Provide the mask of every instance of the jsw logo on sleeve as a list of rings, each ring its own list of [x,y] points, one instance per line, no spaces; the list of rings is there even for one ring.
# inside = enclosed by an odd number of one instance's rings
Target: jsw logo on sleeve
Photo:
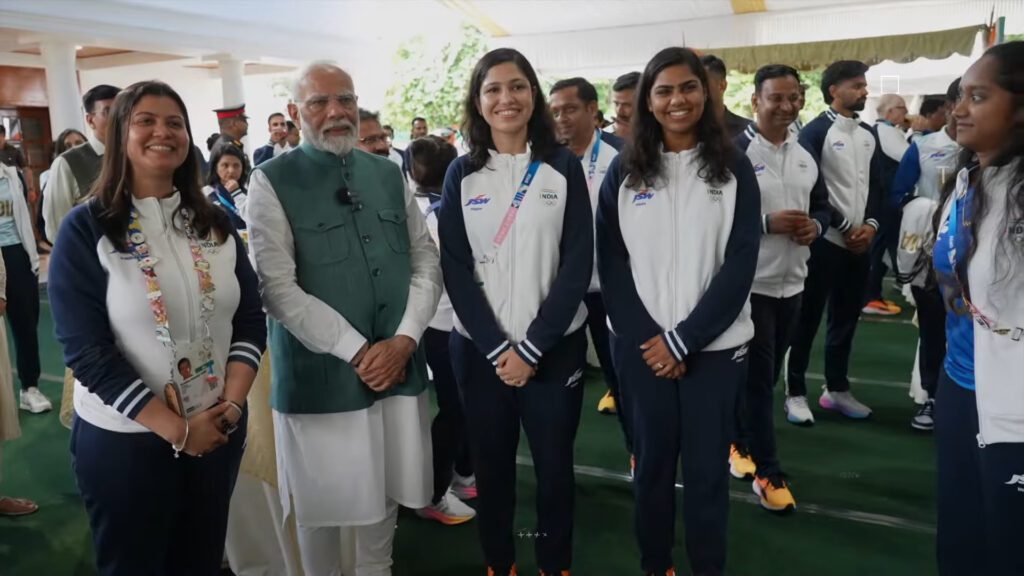
[[[482,206],[488,204],[490,201],[492,199],[485,194],[481,194],[472,198],[471,198],[466,202],[465,206],[469,207],[474,210],[480,210]]]
[[[840,151],[844,150],[846,146],[845,142],[841,140],[838,140],[832,143],[833,150]]]
[[[654,195],[654,191],[645,190],[641,190],[634,195],[632,202],[635,205],[646,205],[647,201],[652,199]]]

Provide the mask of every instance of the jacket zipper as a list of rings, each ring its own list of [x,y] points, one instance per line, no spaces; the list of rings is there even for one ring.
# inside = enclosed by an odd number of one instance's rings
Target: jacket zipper
[[[510,274],[507,305],[509,318],[508,322],[509,330],[509,337],[514,339],[516,332],[514,307],[515,261],[515,222],[509,229],[509,246]],[[516,169],[518,166],[513,155],[508,159],[509,167],[508,173],[510,181],[513,187],[516,187],[515,178]],[[513,188],[513,198],[518,189]],[[520,205],[520,210],[522,209],[522,205]],[[518,222],[518,214],[516,219]]]
[[[188,340],[192,341],[194,332],[193,325],[193,321],[195,317],[195,312],[193,294],[189,286],[190,282],[187,268],[182,263],[179,252],[176,248],[172,227],[168,222],[162,206],[158,202],[158,207],[165,230],[165,234],[168,240],[169,247],[180,274],[185,283],[185,293],[189,312],[187,323]]]
[[[678,235],[677,204],[675,195],[675,191],[670,184],[667,191],[670,201],[672,213],[672,226],[673,230],[672,235],[673,240],[672,245],[672,252],[675,253],[680,249]],[[676,178],[677,182],[683,183],[683,174],[681,158],[677,153],[669,157],[675,165]],[[678,290],[678,257],[672,257],[672,290]],[[672,302],[671,318],[670,316],[668,330],[674,329],[673,321],[679,317],[678,312],[678,299],[673,297]]]

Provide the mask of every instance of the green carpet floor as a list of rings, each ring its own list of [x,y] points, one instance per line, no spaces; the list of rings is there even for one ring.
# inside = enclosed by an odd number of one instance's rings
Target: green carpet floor
[[[757,507],[748,482],[732,481],[728,570],[730,575],[934,575],[935,488],[932,437],[913,431],[908,424],[914,410],[905,386],[912,366],[916,332],[904,317],[893,321],[861,321],[852,362],[856,396],[875,410],[871,420],[857,423],[816,409],[817,426],[801,429],[786,423],[781,410],[782,389],[777,390],[776,427],[781,458],[798,502],[798,512],[786,517],[773,516]],[[87,521],[69,466],[68,431],[59,425],[56,411],[42,415],[22,414],[23,438],[4,445],[1,494],[34,498],[42,508],[36,515],[16,519],[0,518],[0,576],[54,576],[94,574]],[[603,391],[600,372],[589,370],[584,413],[577,443],[577,500],[574,574],[584,576],[628,576],[638,574],[639,558],[632,531],[632,488],[622,477],[627,471],[627,457],[615,417],[597,415],[594,408]],[[483,571],[474,523],[456,527],[437,526],[403,510],[396,535],[394,576],[481,576]],[[525,532],[519,543],[520,574],[535,574],[531,537],[525,535],[534,525],[533,503],[536,484],[532,468],[525,464],[519,468],[517,526]],[[40,386],[50,398],[59,399],[62,364],[48,305],[44,301],[40,326],[44,380]],[[677,525],[675,559],[680,568],[686,565],[681,521]],[[810,372],[822,373],[820,343]],[[816,399],[820,377],[811,382],[811,400]]]

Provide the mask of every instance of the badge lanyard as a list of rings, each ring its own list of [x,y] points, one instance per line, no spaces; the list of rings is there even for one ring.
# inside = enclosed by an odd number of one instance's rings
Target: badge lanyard
[[[230,192],[227,198],[221,194],[222,186],[218,185],[215,190],[215,192],[220,203],[220,204],[224,206],[234,214],[239,217],[241,217],[240,212],[237,207],[234,203],[230,198]]]
[[[595,133],[595,143],[591,152],[587,178],[588,180],[588,189],[592,189],[593,179],[596,173],[598,156],[601,143],[600,131],[598,129]]]
[[[158,258],[152,255],[145,235],[142,230],[137,210],[133,207],[130,212],[128,231],[128,240],[134,257],[146,283],[147,299],[154,318],[156,338],[163,344],[174,349],[175,343],[170,332],[166,304],[155,269]],[[182,212],[185,222],[184,226],[201,294],[201,320],[205,333],[203,349],[205,353],[212,354],[209,325],[215,306],[215,287],[210,270],[210,264],[204,255],[196,233],[192,225],[192,212],[185,208]],[[207,378],[216,380],[216,374],[210,373]]]
[[[520,184],[493,240],[493,252],[496,254],[501,245],[503,244],[517,217],[519,209],[534,178],[540,166],[540,161],[532,161],[529,166]]]

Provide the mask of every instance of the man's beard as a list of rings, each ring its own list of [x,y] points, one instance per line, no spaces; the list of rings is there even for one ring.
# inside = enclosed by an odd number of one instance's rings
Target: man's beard
[[[851,111],[856,112],[863,111],[865,107],[866,103],[866,99],[861,100],[856,100],[849,108]]]
[[[358,125],[354,125],[347,120],[325,121],[324,125],[318,130],[313,128],[300,114],[300,123],[302,132],[314,148],[339,156],[347,156],[355,146],[358,140]],[[346,136],[328,137],[324,136],[324,132],[330,129],[346,127],[350,130]]]

